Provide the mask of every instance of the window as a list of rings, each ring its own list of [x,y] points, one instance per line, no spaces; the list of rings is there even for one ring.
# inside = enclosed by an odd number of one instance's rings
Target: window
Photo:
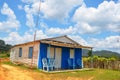
[[[28,58],[32,58],[33,54],[33,47],[29,47],[29,53]]]
[[[22,48],[19,48],[19,57],[22,57]]]
[[[74,58],[74,49],[70,49],[70,58]]]

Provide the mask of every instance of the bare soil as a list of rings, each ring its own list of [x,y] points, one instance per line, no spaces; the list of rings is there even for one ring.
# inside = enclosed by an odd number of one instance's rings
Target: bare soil
[[[12,66],[6,65],[1,65],[0,70],[0,80],[35,80],[29,75],[29,71],[23,71],[16,68]]]
[[[85,79],[81,78],[68,76],[67,77],[64,75],[65,76],[61,75],[63,76],[59,75],[46,73],[41,72],[37,72],[27,69],[29,70],[22,69],[17,67],[4,64],[1,64],[0,67],[0,80],[92,80],[93,78],[94,77],[88,78],[90,79],[84,78]]]
[[[73,77],[68,75],[64,75],[64,73],[59,73],[61,74],[56,73],[52,74],[53,73],[46,73],[42,72],[34,71],[30,69],[23,69],[19,67],[13,66],[7,64],[3,64],[2,62],[9,61],[9,57],[8,59],[0,59],[0,80],[91,80],[94,78],[92,77],[82,78],[73,76]]]

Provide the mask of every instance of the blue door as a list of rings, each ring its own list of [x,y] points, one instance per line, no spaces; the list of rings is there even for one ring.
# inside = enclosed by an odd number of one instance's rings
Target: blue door
[[[32,58],[33,54],[33,47],[29,47],[29,53],[28,57],[31,58]]]

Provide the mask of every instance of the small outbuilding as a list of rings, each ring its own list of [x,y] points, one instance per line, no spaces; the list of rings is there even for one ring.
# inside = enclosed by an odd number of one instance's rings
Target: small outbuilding
[[[81,45],[75,41],[71,39],[65,35],[66,36],[61,36],[57,37],[44,39],[38,40],[32,42],[28,42],[23,44],[19,44],[14,46],[13,47],[11,50],[10,56],[10,60],[13,62],[17,62],[25,64],[31,65],[31,64],[39,68],[39,69],[43,69],[48,71],[51,70],[71,69],[82,68],[82,50],[83,48],[92,49],[92,47],[86,46]]]

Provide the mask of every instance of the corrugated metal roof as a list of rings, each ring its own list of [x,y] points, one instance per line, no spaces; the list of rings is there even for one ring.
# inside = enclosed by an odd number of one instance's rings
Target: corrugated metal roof
[[[80,44],[70,38],[65,35],[63,36],[61,36],[52,38],[42,39],[45,40],[53,41],[60,42],[67,43],[80,45]]]
[[[92,48],[94,47],[85,46],[81,45],[75,41],[65,35],[63,36],[62,36],[51,38],[44,39],[38,40],[35,41],[35,43],[38,42],[44,43],[57,46],[61,46],[70,47],[83,48]],[[25,43],[21,44],[18,44],[13,47],[18,46],[29,44],[34,44],[34,42],[34,41],[30,42]]]

